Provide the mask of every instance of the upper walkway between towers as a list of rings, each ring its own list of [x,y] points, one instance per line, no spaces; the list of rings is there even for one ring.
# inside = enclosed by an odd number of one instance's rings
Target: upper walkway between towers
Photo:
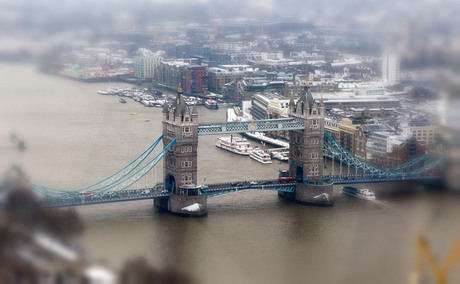
[[[223,122],[221,123],[202,123],[198,124],[198,135],[209,135],[228,134],[232,133],[255,132],[278,131],[300,130],[305,129],[304,122],[290,118],[284,119],[270,119],[266,120],[246,121]]]

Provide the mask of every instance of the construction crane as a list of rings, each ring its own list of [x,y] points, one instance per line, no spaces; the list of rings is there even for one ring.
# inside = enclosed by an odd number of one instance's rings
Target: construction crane
[[[410,283],[419,283],[420,274],[422,270],[423,262],[424,257],[427,261],[436,279],[436,283],[441,284],[447,284],[447,278],[454,265],[458,262],[460,262],[460,239],[455,240],[453,245],[446,256],[444,262],[442,266],[435,260],[434,256],[429,247],[424,237],[419,235],[416,242],[416,269],[411,279]]]

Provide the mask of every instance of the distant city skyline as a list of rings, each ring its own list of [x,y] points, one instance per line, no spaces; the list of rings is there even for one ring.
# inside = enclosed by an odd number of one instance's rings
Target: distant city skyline
[[[7,21],[13,14],[15,18],[28,15],[43,21],[56,19],[56,23],[64,21],[68,23],[89,18],[109,19],[115,15],[115,19],[122,21],[130,18],[135,21],[138,28],[145,24],[155,23],[170,20],[183,20],[187,22],[208,22],[212,19],[219,18],[251,18],[259,20],[287,19],[313,21],[325,25],[344,25],[348,23],[365,24],[375,24],[398,19],[422,17],[426,20],[445,21],[456,21],[447,15],[454,15],[459,9],[459,5],[454,1],[417,1],[413,0],[403,1],[380,1],[374,0],[366,1],[360,0],[338,1],[333,0],[317,1],[308,0],[304,1],[296,0],[279,1],[273,0],[257,0],[253,1],[235,0],[231,1],[217,0],[186,0],[159,0],[143,1],[139,0],[127,1],[116,0],[50,1],[39,0],[31,1],[20,0],[13,3],[9,1],[0,1],[1,13]],[[70,16],[63,19],[63,15]]]

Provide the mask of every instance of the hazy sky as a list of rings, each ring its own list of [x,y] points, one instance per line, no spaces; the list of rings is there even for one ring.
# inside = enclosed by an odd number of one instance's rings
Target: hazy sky
[[[141,30],[157,23],[168,21],[181,21],[185,23],[209,23],[213,19],[254,19],[260,21],[287,20],[298,20],[307,21],[317,26],[337,26],[359,30],[366,29],[386,38],[390,34],[397,34],[407,26],[416,26],[419,31],[433,34],[449,32],[447,36],[453,38],[460,33],[458,29],[460,25],[458,16],[460,12],[458,0],[404,0],[281,0],[124,0],[0,0],[0,51],[4,45],[11,49],[17,49],[16,45],[23,45],[21,40],[30,41],[41,35],[54,35],[45,41],[47,45],[51,41],[63,42],[77,38],[85,38],[85,34],[126,31],[131,30]]]
[[[214,18],[255,18],[261,20],[269,20],[275,18],[290,18],[317,21],[359,20],[386,17],[390,17],[391,15],[416,17],[420,12],[429,11],[434,14],[443,9],[450,11],[458,9],[457,1],[449,0],[442,1],[434,0],[407,0],[403,1],[391,0],[384,1],[380,0],[263,0],[129,0],[17,0],[13,1],[7,0],[0,0],[0,10],[2,14],[6,13],[24,15],[31,17],[50,16],[58,18],[65,15],[71,22],[76,20],[71,17],[98,18],[102,20],[106,17],[114,16],[140,23],[156,22],[168,20],[205,21]]]

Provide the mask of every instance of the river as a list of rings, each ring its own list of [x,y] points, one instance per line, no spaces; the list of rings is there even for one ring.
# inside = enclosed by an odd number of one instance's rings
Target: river
[[[304,206],[278,197],[276,192],[249,190],[208,199],[209,212],[207,217],[198,219],[177,217],[154,209],[151,200],[88,206],[76,209],[84,221],[85,231],[76,241],[95,259],[114,269],[118,268],[130,257],[143,256],[158,268],[173,268],[189,275],[199,283],[407,283],[415,265],[415,239],[418,234],[424,234],[439,261],[443,259],[454,239],[460,235],[458,196],[438,191],[426,191],[422,185],[404,183],[362,185],[375,191],[378,201],[371,202],[345,197],[340,192],[340,186],[334,187],[335,203],[333,207],[320,207]],[[33,64],[0,63],[0,158],[0,175],[15,163],[23,168],[33,183],[55,188],[70,189],[82,187],[104,178],[128,163],[150,145],[161,133],[161,109],[145,107],[131,100],[124,104],[119,103],[117,97],[97,95],[96,90],[107,88],[107,83],[87,84],[37,72]],[[277,161],[268,166],[217,148],[214,143],[215,136],[203,136],[199,138],[198,181],[212,182],[277,178],[278,169],[287,167]],[[216,111],[199,107],[200,122],[225,121],[225,106]],[[14,132],[26,142],[26,149],[22,152],[11,143],[10,135]],[[150,175],[150,182],[161,181],[162,171],[160,167]],[[460,279],[459,269],[452,271],[450,279]],[[434,279],[426,264],[423,272],[428,279]],[[128,84],[110,82],[111,86],[132,87]]]

